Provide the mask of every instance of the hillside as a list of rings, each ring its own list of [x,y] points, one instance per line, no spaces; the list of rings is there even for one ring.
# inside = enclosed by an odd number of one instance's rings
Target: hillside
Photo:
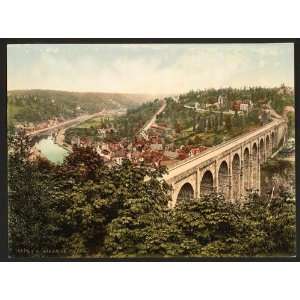
[[[16,90],[8,92],[8,120],[9,124],[14,124],[17,122],[27,122],[38,123],[55,117],[67,119],[74,117],[81,113],[93,113],[105,109],[133,108],[144,102],[154,99],[154,95],[112,93],[97,93],[87,92],[83,93],[51,90]]]
[[[204,103],[212,103],[216,102],[219,95],[222,95],[226,100],[228,107],[231,107],[232,103],[237,100],[251,100],[255,106],[260,106],[269,103],[274,109],[277,113],[282,114],[283,110],[285,106],[294,106],[295,101],[294,96],[294,89],[282,85],[279,87],[270,88],[260,87],[252,87],[239,89],[237,88],[227,88],[215,89],[199,90],[191,91],[185,94],[180,95],[179,100],[180,103],[186,105],[194,105],[197,101],[200,106]]]

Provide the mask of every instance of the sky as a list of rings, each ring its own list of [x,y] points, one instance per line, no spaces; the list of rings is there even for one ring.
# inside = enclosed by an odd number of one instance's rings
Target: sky
[[[199,89],[230,87],[238,87],[260,86],[269,87],[278,86],[283,83],[288,86],[294,87],[294,51],[293,44],[141,44],[24,44],[8,45],[8,64],[7,69],[8,90],[21,89],[50,89],[71,91],[92,92],[147,93],[154,94],[177,94]]]

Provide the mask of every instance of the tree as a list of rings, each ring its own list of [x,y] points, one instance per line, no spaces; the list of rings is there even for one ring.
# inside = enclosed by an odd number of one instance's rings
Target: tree
[[[58,199],[52,197],[50,192],[54,187],[52,179],[53,165],[47,161],[41,159],[34,161],[30,160],[31,150],[31,142],[24,132],[9,137],[9,171],[8,175],[9,191],[9,252],[11,256],[48,256],[57,255],[57,251],[61,252],[64,242],[60,235],[59,225],[61,216],[56,210],[58,203]]]
[[[101,256],[106,255],[109,251],[104,247],[104,243],[107,243],[107,236],[112,229],[113,224],[117,224],[119,220],[123,217],[126,211],[126,205],[131,205],[132,201],[136,201],[138,206],[145,201],[144,204],[151,210],[155,208],[151,204],[152,199],[158,202],[161,207],[167,207],[168,198],[167,193],[168,186],[162,181],[157,180],[162,176],[164,169],[152,170],[144,166],[136,167],[130,161],[125,160],[122,165],[109,168],[104,165],[101,158],[95,153],[94,149],[89,147],[79,148],[75,148],[73,152],[67,159],[58,172],[58,178],[57,186],[60,184],[58,191],[57,197],[64,198],[65,208],[64,217],[66,230],[68,233],[68,239],[67,246],[71,255],[97,255]],[[146,176],[150,180],[144,181]]]
[[[180,133],[182,129],[182,128],[178,121],[175,121],[175,129],[176,133]]]
[[[270,200],[263,196],[261,197],[255,194],[251,195],[245,204],[242,211],[242,224],[241,228],[244,228],[249,234],[240,238],[240,242],[244,245],[246,255],[252,256],[257,255],[276,255],[280,254],[291,255],[295,255],[295,241],[296,237],[295,226],[296,219],[295,208],[295,195],[282,191],[279,196]]]
[[[218,116],[216,115],[213,116],[213,121],[214,127],[213,127],[215,134],[217,132],[219,128],[218,123]]]
[[[207,247],[210,246],[218,249],[218,256],[228,255],[232,254],[230,246],[223,254],[222,249],[219,249],[218,245],[226,243],[228,239],[234,239],[237,231],[239,217],[238,217],[236,205],[226,201],[222,195],[214,194],[204,196],[201,200],[186,202],[182,202],[175,208],[174,217],[174,222],[180,229],[185,237],[186,240],[190,242],[196,241],[197,246],[193,249],[190,249],[190,255],[203,256],[207,256]]]
[[[107,234],[104,243],[104,252],[110,256],[131,256],[148,255],[151,253],[145,244],[152,227],[164,223],[169,197],[168,195],[169,187],[164,181],[157,180],[165,173],[164,169],[159,169],[155,171],[150,171],[144,168],[138,169],[132,166],[130,162],[127,162],[125,167],[118,176],[121,176],[120,181],[120,190],[116,196],[121,198],[122,208],[119,214],[107,227]],[[147,176],[149,180],[143,181],[144,176]]]
[[[196,110],[193,110],[193,132],[197,131],[196,130],[196,125],[197,121],[196,123],[197,115]]]
[[[231,116],[230,115],[226,115],[225,120],[225,127],[227,131],[230,131],[232,128]]]
[[[220,113],[220,127],[223,128],[224,117],[223,110],[223,108]]]
[[[288,133],[289,137],[295,137],[295,114],[293,113],[289,113],[287,114],[288,118]]]
[[[199,145],[201,144],[202,140],[200,136],[196,135],[194,139],[194,144]]]

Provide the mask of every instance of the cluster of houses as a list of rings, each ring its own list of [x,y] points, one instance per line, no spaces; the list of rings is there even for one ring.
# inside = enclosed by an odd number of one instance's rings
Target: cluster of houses
[[[166,143],[166,137],[172,136],[173,132],[168,128],[154,124],[147,133],[146,135],[138,135],[131,142],[129,139],[125,138],[117,142],[94,142],[88,138],[81,138],[77,137],[72,140],[72,144],[76,144],[80,146],[93,146],[108,166],[119,165],[126,159],[137,165],[142,163],[151,167],[170,166],[181,160],[183,160],[198,154],[207,149],[204,147],[197,147],[189,145],[182,146],[178,148],[172,143]]]
[[[205,103],[201,105],[198,101],[194,105],[194,106],[185,105],[184,108],[194,109],[195,111],[202,112],[208,111],[209,109],[216,110],[222,110],[227,112],[228,113],[234,114],[236,110],[238,113],[242,113],[246,112],[246,113],[250,112],[253,108],[253,102],[250,100],[237,100],[232,102],[230,108],[225,98],[221,95],[219,95],[216,102],[212,103]]]
[[[27,133],[29,133],[38,130],[44,129],[46,128],[55,126],[64,121],[64,119],[62,118],[55,118],[36,124],[29,122],[17,124],[16,125],[15,127],[18,129],[25,129]]]
[[[232,110],[236,111],[245,112],[250,112],[253,108],[253,102],[250,100],[237,100],[233,102],[232,106]]]
[[[241,112],[248,112],[252,110],[253,108],[253,102],[250,100],[237,100],[233,101],[231,106],[231,110]],[[213,107],[216,109],[224,109],[226,106],[225,100],[223,96],[220,95],[217,100],[217,102],[211,104],[206,103],[205,106],[205,108]]]
[[[147,165],[155,167],[162,166],[171,166],[177,162],[199,154],[207,149],[206,147],[202,146],[201,147],[190,145],[175,146],[173,142],[176,138],[176,132],[174,128],[171,128],[161,122],[158,125],[155,121],[147,131],[142,131],[132,140],[125,138],[117,142],[105,142],[105,139],[113,128],[100,128],[96,130],[101,142],[92,141],[88,137],[80,138],[79,137],[72,139],[72,144],[77,144],[83,146],[93,146],[106,163],[108,165],[122,164],[123,160],[126,159],[130,160],[133,164],[139,164],[143,163]],[[253,107],[252,101],[246,101],[238,100],[232,103],[232,111],[249,112]],[[225,108],[226,104],[223,96],[219,96],[217,102],[209,105],[219,109]],[[196,103],[194,109],[199,110],[199,103]]]

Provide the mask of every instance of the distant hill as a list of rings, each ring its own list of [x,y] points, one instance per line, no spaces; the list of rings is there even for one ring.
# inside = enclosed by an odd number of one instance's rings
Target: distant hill
[[[8,91],[8,123],[13,124],[16,122],[29,122],[38,123],[55,117],[68,118],[76,117],[79,113],[92,113],[97,112],[103,109],[133,108],[145,102],[150,101],[155,99],[155,95],[139,94],[88,92],[72,92],[52,90],[14,90],[12,91]]]

